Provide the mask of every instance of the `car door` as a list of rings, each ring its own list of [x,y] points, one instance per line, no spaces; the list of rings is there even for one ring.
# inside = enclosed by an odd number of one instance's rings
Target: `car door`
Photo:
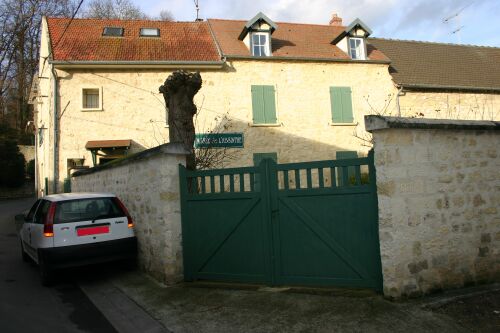
[[[31,240],[31,227],[34,220],[34,217],[41,200],[37,200],[33,205],[26,216],[20,230],[20,237],[23,243],[23,247],[26,253],[27,253],[31,256],[34,256],[33,247],[32,249]]]
[[[36,253],[38,253],[38,249],[41,248],[53,247],[53,237],[44,237],[44,225],[51,202],[47,200],[41,200],[38,208],[35,214],[34,220],[30,228],[30,232],[31,246]]]

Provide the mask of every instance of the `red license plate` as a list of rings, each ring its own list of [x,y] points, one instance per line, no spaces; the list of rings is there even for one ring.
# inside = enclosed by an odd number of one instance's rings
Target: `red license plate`
[[[107,226],[96,226],[92,227],[78,228],[77,231],[77,235],[79,236],[83,236],[92,235],[109,233],[109,225],[105,225]]]

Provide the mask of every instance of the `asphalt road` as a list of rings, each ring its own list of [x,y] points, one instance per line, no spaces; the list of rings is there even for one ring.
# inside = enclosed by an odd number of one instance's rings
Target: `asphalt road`
[[[40,282],[37,266],[33,263],[22,262],[19,242],[14,221],[15,215],[29,208],[33,203],[35,199],[12,200],[0,201],[0,332],[4,333],[17,332],[117,332],[81,290],[75,282],[75,278],[70,274],[66,274],[52,287],[43,287]]]

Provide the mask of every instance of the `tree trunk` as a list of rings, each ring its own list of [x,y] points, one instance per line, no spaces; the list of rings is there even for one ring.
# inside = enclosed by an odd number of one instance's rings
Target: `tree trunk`
[[[193,101],[193,98],[202,86],[202,79],[200,73],[190,73],[180,70],[170,75],[159,89],[162,94],[163,94],[168,112],[169,140],[172,143],[183,143],[191,153],[187,158],[186,165],[187,169],[191,170],[195,170],[196,166],[194,149],[195,131],[193,118],[197,112],[197,108]]]

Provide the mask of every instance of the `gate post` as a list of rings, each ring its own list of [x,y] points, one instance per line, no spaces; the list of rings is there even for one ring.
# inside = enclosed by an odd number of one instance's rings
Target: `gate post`
[[[376,252],[378,265],[377,280],[378,284],[377,291],[383,292],[383,282],[382,267],[380,252],[379,229],[379,220],[378,201],[378,197],[376,179],[376,170],[374,162],[374,150],[373,148],[368,152],[369,168],[369,182],[372,189],[372,195],[373,201],[371,209],[373,210],[373,215],[375,218],[373,225],[374,238],[376,242],[378,249],[377,254]]]
[[[191,247],[189,245],[190,240],[190,236],[188,228],[188,217],[186,216],[188,213],[187,207],[186,200],[188,193],[188,181],[186,172],[186,168],[181,164],[179,164],[179,176],[181,213],[181,228],[182,232],[183,254],[183,259],[184,281],[194,281],[193,271],[193,267],[189,264],[193,261],[191,261],[191,257],[189,252]]]

